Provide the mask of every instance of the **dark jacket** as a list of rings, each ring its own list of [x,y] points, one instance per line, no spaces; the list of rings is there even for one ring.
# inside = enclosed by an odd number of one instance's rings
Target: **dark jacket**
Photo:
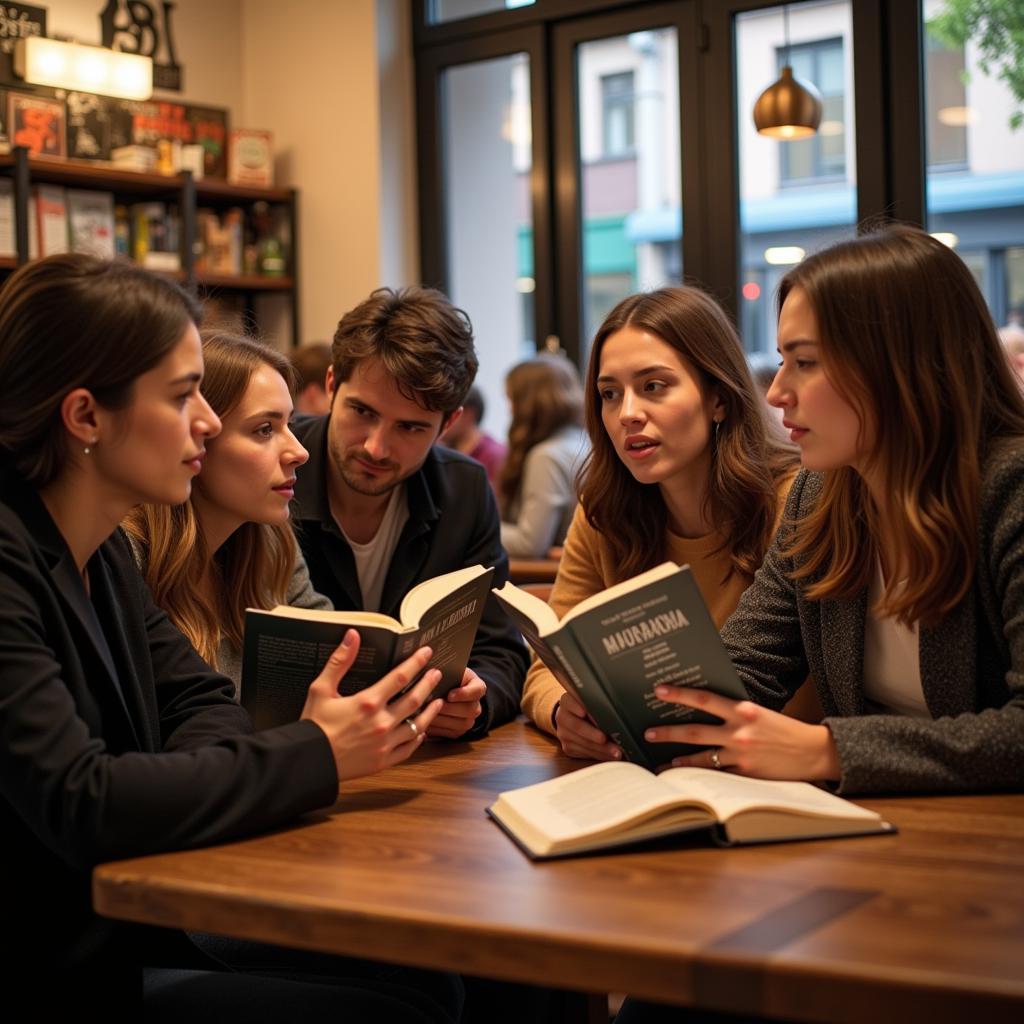
[[[816,681],[818,695],[839,754],[842,792],[944,792],[1024,789],[1024,442],[1001,444],[983,468],[976,572],[972,587],[957,608],[933,629],[921,628],[919,644],[921,683],[931,719],[867,713],[862,684],[867,593],[850,600],[808,600],[803,585],[790,579],[793,563],[779,552],[791,529],[785,525],[721,635],[752,700],[778,710],[810,672]],[[801,472],[791,490],[784,519],[801,519],[813,508],[821,491],[821,474]]]
[[[434,445],[421,468],[405,482],[409,515],[387,572],[379,612],[397,617],[402,599],[413,586],[436,576],[475,564],[495,567],[492,586],[501,587],[508,577],[508,560],[500,542],[500,520],[485,470],[478,463],[454,451]],[[299,470],[293,518],[315,590],[327,596],[337,609],[362,609],[362,599],[352,551],[331,515],[327,491],[327,430],[329,417],[303,419],[293,429],[310,454],[309,461]],[[520,637],[492,595],[485,605],[469,664],[488,685],[483,712],[467,736],[472,738],[518,715],[522,685],[529,659]]]
[[[38,496],[8,465],[0,465],[0,831],[3,843],[5,969],[18,960],[57,969],[99,970],[116,954],[119,926],[96,917],[90,906],[89,871],[98,862],[221,841],[279,824],[302,812],[331,805],[337,797],[337,776],[329,743],[319,727],[304,721],[253,736],[247,715],[232,699],[232,683],[210,669],[152,600],[121,535],[105,542],[88,563],[91,600],[63,539]]]

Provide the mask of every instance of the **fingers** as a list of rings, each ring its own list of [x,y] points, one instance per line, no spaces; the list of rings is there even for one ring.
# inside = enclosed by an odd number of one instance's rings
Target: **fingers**
[[[382,704],[386,704],[399,693],[408,687],[426,666],[432,654],[431,647],[422,647],[384,676],[377,682],[363,691],[364,696],[371,696],[380,700]],[[441,675],[435,669],[423,677],[434,676],[431,686],[435,684]],[[428,687],[414,707],[418,707],[430,692]],[[412,690],[417,690],[423,685],[423,679]]]
[[[341,642],[332,652],[320,673],[311,684],[310,689],[325,690],[336,696],[340,682],[343,677],[351,667],[355,660],[360,647],[360,637],[357,631],[353,629],[348,629]]]
[[[619,747],[610,741],[605,734],[590,723],[587,719],[579,717],[574,713],[573,704],[563,704],[559,708],[556,723],[556,732],[564,752],[572,757],[600,760],[617,760],[622,758],[622,753]],[[578,708],[582,711],[582,707],[576,704]]]
[[[453,703],[466,702],[477,702],[483,697],[486,692],[486,684],[477,676],[474,680],[461,686],[451,690],[448,694],[446,700]]]
[[[669,703],[679,704],[703,710],[724,720],[730,720],[739,705],[748,703],[733,700],[719,695],[707,689],[684,686],[659,685],[654,688],[655,696]]]
[[[482,706],[479,701],[472,704],[461,703],[456,705],[445,704],[433,723],[428,734],[432,738],[456,738],[463,735],[474,723],[482,712]]]
[[[421,708],[428,699],[432,691],[442,678],[442,673],[437,669],[429,669],[415,685],[388,706],[388,710],[396,717],[400,719],[405,719],[420,711]]]
[[[416,717],[397,722],[394,731],[395,743],[384,761],[387,766],[397,764],[409,757],[424,741],[433,722],[443,706],[443,702],[440,698],[433,701]],[[410,726],[415,723],[415,730]]]
[[[734,766],[726,761],[727,754],[724,749],[714,748],[709,750],[675,758],[671,762],[671,767],[696,767],[714,770],[728,770]],[[719,755],[716,760],[715,754]]]
[[[732,730],[722,726],[690,724],[653,727],[645,730],[644,737],[648,742],[661,743],[681,743],[699,746],[720,746],[727,742],[728,736],[732,736]]]

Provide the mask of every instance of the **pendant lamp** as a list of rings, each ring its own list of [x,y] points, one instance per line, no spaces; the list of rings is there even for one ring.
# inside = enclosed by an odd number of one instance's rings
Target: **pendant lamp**
[[[809,137],[817,131],[822,115],[822,102],[820,93],[814,85],[794,76],[790,62],[790,43],[788,9],[788,5],[783,7],[785,48],[785,63],[781,70],[780,78],[761,94],[755,104],[753,114],[755,125],[760,134],[784,140],[792,140]]]

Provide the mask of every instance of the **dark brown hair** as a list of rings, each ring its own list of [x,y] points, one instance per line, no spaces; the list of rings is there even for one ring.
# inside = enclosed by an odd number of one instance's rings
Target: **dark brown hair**
[[[955,608],[970,588],[976,567],[981,463],[994,439],[1024,433],[1024,400],[1004,354],[984,300],[968,268],[951,249],[919,228],[891,224],[809,256],[782,279],[778,296],[778,311],[794,288],[801,288],[816,316],[821,366],[833,386],[857,412],[863,434],[868,425],[875,441],[866,459],[869,472],[878,474],[887,500],[881,509],[871,500],[862,477],[850,466],[826,472],[817,507],[797,524],[788,554],[799,558],[795,578],[810,581],[806,593],[811,599],[852,597],[866,589],[880,553],[879,539],[886,534],[886,550],[903,558],[904,582],[891,572],[877,610],[902,622],[932,625]]]
[[[366,359],[378,359],[403,396],[431,411],[441,411],[446,419],[461,405],[475,377],[478,365],[469,318],[463,311],[454,307],[444,295],[434,289],[414,288],[399,289],[381,288],[340,319],[332,346],[332,362],[335,385],[349,380],[357,364]]]
[[[20,472],[39,488],[59,477],[67,462],[68,448],[59,410],[64,397],[75,388],[86,388],[103,407],[114,410],[126,408],[131,402],[135,380],[160,362],[179,343],[189,323],[199,323],[200,311],[194,300],[177,285],[128,263],[104,261],[84,254],[59,254],[35,261],[13,272],[0,292],[0,375],[5,394],[0,406],[0,449],[7,451]]]
[[[526,456],[533,447],[568,425],[582,425],[583,397],[581,382],[575,366],[562,356],[542,355],[515,365],[506,376],[506,385],[511,407],[511,421],[508,433],[508,453],[498,481],[498,490],[503,510],[507,510],[519,492]]]
[[[290,524],[275,525],[246,522],[234,532],[212,558],[191,500],[177,506],[143,505],[132,510],[122,524],[145,555],[144,575],[156,601],[209,664],[217,668],[217,650],[223,634],[240,650],[246,607],[269,608],[285,601],[296,558],[296,544]],[[203,335],[204,376],[200,390],[220,419],[231,413],[242,400],[254,374],[265,364],[280,373],[294,394],[292,366],[284,355],[250,338],[218,332]],[[201,586],[208,568],[213,570],[214,586],[212,596]],[[217,437],[206,440],[207,447],[216,447]],[[197,491],[202,488],[202,474],[193,485]]]
[[[710,296],[696,287],[667,287],[625,298],[610,312],[595,335],[585,382],[585,417],[592,448],[581,477],[581,497],[588,522],[606,537],[623,580],[658,564],[666,558],[667,508],[656,485],[640,484],[621,461],[602,423],[598,384],[602,347],[610,336],[626,326],[648,331],[676,350],[698,374],[705,393],[714,389],[725,406],[725,416],[717,431],[706,497],[706,513],[717,529],[724,533],[733,571],[751,576],[760,564],[777,522],[779,480],[793,470],[795,455],[768,434],[763,402],[752,380],[736,331],[724,311]]]
[[[292,350],[290,358],[295,377],[295,390],[300,391],[310,384],[314,384],[321,390],[325,389],[326,370],[331,364],[331,346],[324,342],[312,342]]]

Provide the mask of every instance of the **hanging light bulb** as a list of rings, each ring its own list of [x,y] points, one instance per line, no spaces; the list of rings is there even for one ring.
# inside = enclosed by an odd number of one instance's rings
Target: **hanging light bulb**
[[[790,43],[788,9],[788,4],[783,9],[784,19],[785,63],[781,70],[780,78],[761,94],[755,104],[753,114],[755,125],[760,134],[784,140],[792,140],[809,137],[817,131],[822,115],[822,101],[820,93],[814,85],[794,76],[790,62]]]

